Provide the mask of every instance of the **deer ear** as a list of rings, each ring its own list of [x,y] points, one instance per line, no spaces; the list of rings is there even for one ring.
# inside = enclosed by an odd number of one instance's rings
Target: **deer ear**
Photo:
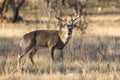
[[[73,28],[78,27],[80,25],[76,24],[73,24]]]
[[[65,23],[60,22],[62,23],[60,23],[60,28],[64,28],[65,27]]]

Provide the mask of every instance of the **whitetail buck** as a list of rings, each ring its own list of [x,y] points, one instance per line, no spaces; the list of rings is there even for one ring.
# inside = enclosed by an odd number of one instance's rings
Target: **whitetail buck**
[[[33,31],[24,35],[20,43],[20,45],[22,48],[22,53],[19,58],[19,63],[20,63],[22,58],[27,54],[29,54],[29,57],[32,63],[33,64],[34,64],[33,57],[33,56],[39,48],[40,47],[45,47],[49,48],[49,50],[51,54],[52,60],[54,60],[54,51],[55,49],[62,50],[66,44],[67,44],[70,39],[72,35],[72,30],[77,26],[75,22],[79,17],[76,17],[74,20],[71,16],[71,23],[69,24],[66,23],[68,22],[58,17],[55,17],[62,22],[62,25],[61,25],[59,30],[39,30]],[[63,55],[61,52],[61,56],[63,59]]]

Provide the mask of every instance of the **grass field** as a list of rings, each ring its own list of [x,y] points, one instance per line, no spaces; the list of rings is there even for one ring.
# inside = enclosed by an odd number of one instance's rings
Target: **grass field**
[[[23,71],[21,72],[17,70],[17,64],[19,49],[19,42],[21,38],[24,34],[34,30],[41,29],[47,29],[45,24],[38,23],[30,21],[28,21],[33,19],[29,19],[25,21],[16,23],[15,24],[9,23],[0,23],[0,80],[120,80],[120,26],[119,28],[120,22],[120,15],[97,15],[95,16],[88,16],[88,22],[89,22],[87,30],[85,35],[81,36],[79,31],[75,30],[74,29],[73,37],[70,41],[68,45],[64,48],[64,62],[62,63],[60,59],[59,52],[60,51],[55,51],[55,61],[52,66],[52,73],[50,73],[50,68],[51,66],[49,60],[50,62],[50,55],[48,49],[40,49],[34,57],[35,63],[37,66],[38,70],[36,70],[32,64],[30,62],[28,58],[24,58],[23,65]],[[51,24],[52,28],[50,29],[55,29],[55,27],[53,27],[57,24]],[[105,56],[103,58],[102,54],[103,55]]]

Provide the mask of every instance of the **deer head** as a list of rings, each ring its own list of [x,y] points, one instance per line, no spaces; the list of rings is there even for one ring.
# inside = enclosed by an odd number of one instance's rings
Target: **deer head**
[[[67,22],[67,18],[64,20],[59,17],[56,16],[56,17],[61,23],[59,32],[60,38],[64,40],[66,43],[66,39],[68,41],[72,36],[72,32],[75,27],[77,27],[77,25],[75,21],[79,18],[79,16],[74,19],[71,17],[71,19],[70,23]]]

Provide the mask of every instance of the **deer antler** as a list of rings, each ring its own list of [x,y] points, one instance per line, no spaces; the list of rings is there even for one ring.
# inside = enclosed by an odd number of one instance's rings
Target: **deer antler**
[[[56,18],[57,19],[65,23],[67,23],[59,17],[57,16],[55,16]]]
[[[73,22],[79,18],[81,16],[77,16],[74,20],[73,18]]]
[[[71,18],[72,23],[73,23],[81,16],[77,16],[74,20],[72,16],[70,16]]]

